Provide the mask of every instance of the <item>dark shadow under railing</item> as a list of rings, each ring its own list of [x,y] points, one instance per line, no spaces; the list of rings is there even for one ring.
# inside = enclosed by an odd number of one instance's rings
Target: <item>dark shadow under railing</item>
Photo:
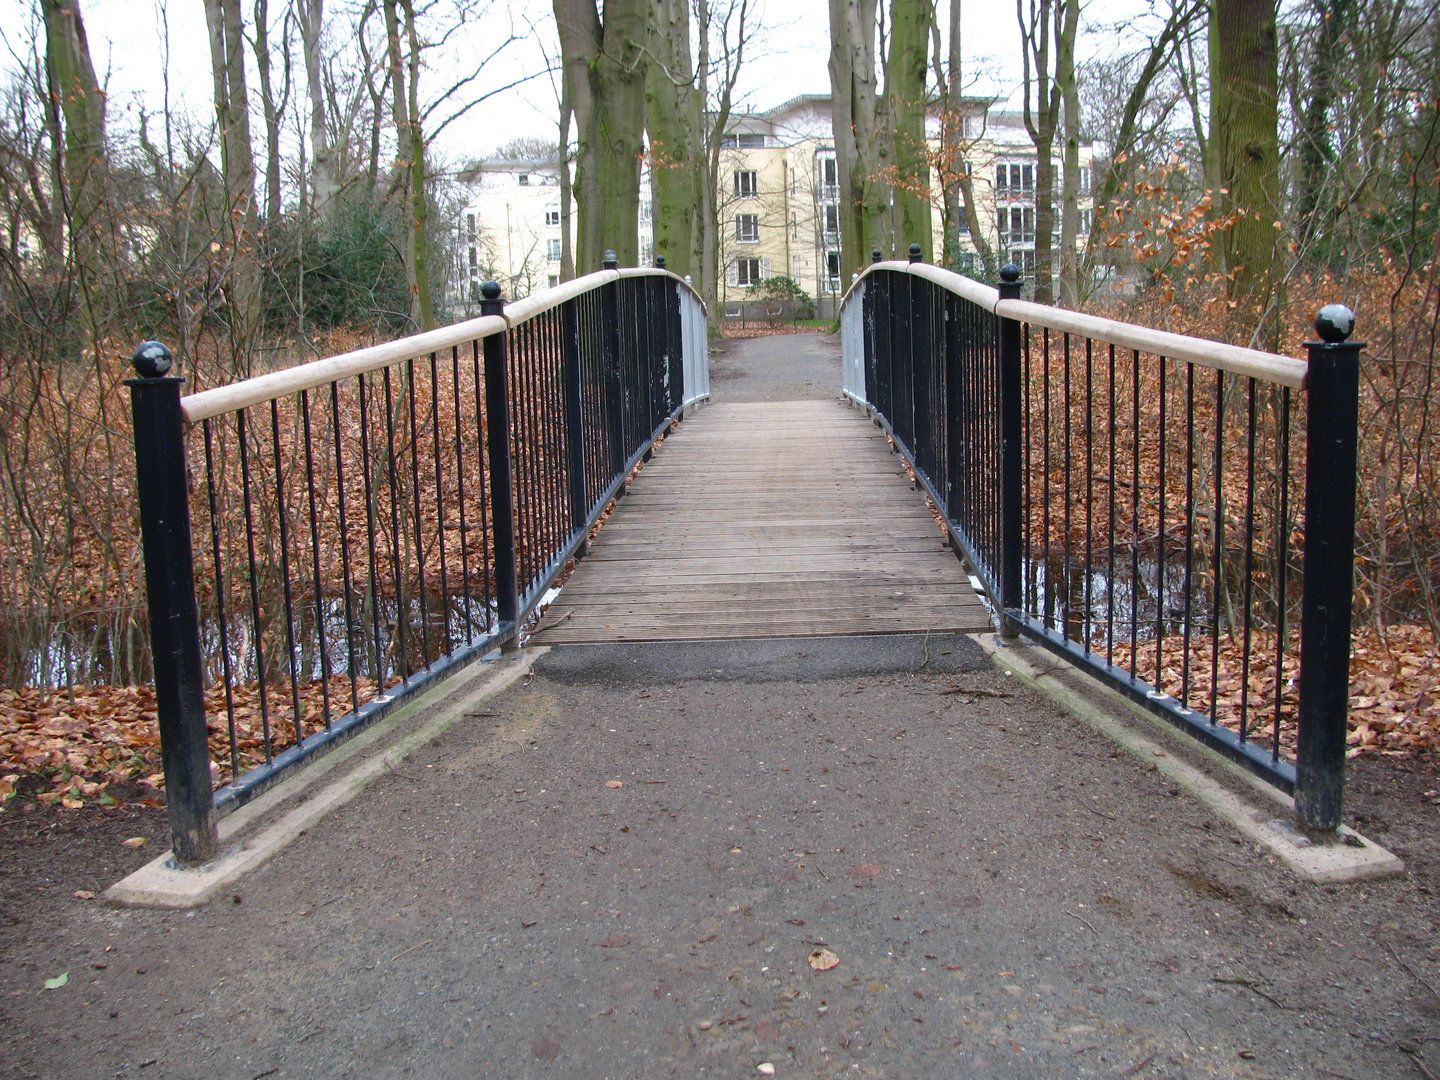
[[[844,393],[871,411],[917,474],[999,613],[1001,632],[1022,634],[1060,654],[1295,796],[1302,824],[1329,831],[1341,823],[1346,726],[1353,533],[1358,343],[1346,342],[1354,320],[1345,308],[1326,308],[1316,325],[1326,340],[1309,343],[1309,362],[1168,333],[1020,301],[1018,272],[1007,266],[998,290],[920,262],[875,262],[852,288],[842,311]]]
[[[532,612],[572,559],[584,556],[588,535],[636,465],[686,409],[709,396],[705,309],[691,288],[664,269],[615,269],[615,265],[506,307],[494,282],[486,284],[480,319],[183,397],[164,346],[149,342],[137,351],[132,397],[158,716],[175,855],[186,864],[214,856],[214,818],[248,801],[294,766],[359,731],[428,685],[518,638]]]

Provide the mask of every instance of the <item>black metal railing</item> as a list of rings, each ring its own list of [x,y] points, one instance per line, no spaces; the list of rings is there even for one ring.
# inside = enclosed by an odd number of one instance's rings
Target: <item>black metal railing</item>
[[[1346,342],[1354,320],[1346,308],[1327,307],[1316,322],[1324,341],[1308,343],[1309,362],[1147,329],[1020,301],[1018,269],[1006,267],[997,290],[920,262],[913,248],[911,263],[876,261],[852,290],[844,308],[846,394],[872,411],[918,476],[997,609],[1001,632],[1022,634],[1069,659],[1295,796],[1301,823],[1327,831],[1340,825],[1346,733],[1353,539],[1358,343]]]
[[[425,686],[521,636],[527,619],[572,559],[583,557],[591,528],[624,487],[627,475],[686,409],[708,394],[704,309],[690,287],[662,269],[617,270],[611,261],[604,271],[506,306],[495,283],[486,283],[480,319],[184,397],[164,346],[148,342],[135,353],[138,378],[130,381],[162,755],[176,857],[190,864],[214,855],[214,818],[250,799],[294,765],[351,735]]]

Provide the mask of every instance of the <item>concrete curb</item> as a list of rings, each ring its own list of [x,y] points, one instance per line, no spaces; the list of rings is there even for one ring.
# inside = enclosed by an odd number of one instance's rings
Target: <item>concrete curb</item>
[[[361,735],[221,821],[220,839],[229,849],[215,861],[193,869],[176,867],[169,851],[104,891],[104,899],[118,906],[184,909],[202,906],[269,859],[328,814],[350,802],[383,773],[404,761],[409,755],[453,726],[478,704],[503,691],[519,679],[548,648],[538,647],[508,653],[494,663],[497,668],[463,686],[447,679]],[[423,710],[441,703],[433,716],[383,750],[315,792],[316,783],[374,746]],[[239,834],[263,823],[263,827],[242,840]]]
[[[1176,740],[1185,738],[1119,695],[1083,676],[1036,646],[997,644],[994,634],[971,635],[1002,669],[1051,699],[1083,723],[1161,773],[1252,842],[1265,848],[1298,876],[1319,885],[1338,884],[1405,875],[1404,861],[1346,826],[1341,826],[1339,842],[1321,843],[1305,835],[1294,824],[1294,800],[1201,745],[1185,740],[1184,750],[1207,763],[1204,769],[1175,756]],[[1036,665],[1053,660],[1055,673]]]

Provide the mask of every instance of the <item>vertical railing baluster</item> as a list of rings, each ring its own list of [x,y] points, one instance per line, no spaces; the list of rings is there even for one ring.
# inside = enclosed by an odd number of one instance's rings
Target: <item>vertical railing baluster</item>
[[[506,333],[502,331],[485,337],[483,346],[487,443],[490,472],[490,496],[494,542],[497,619],[501,625],[510,623],[510,643],[518,639],[519,596],[517,575],[515,521],[506,356]],[[482,286],[481,312],[485,316],[503,316],[504,305],[499,284],[488,280]]]
[[[1028,494],[1022,491],[1023,400],[1022,391],[1021,323],[1002,314],[998,318],[998,373],[1001,441],[1000,526],[1000,590],[1002,634],[1013,637],[1018,634],[1018,623],[1002,613],[1022,609],[1022,517],[1027,514]],[[1010,262],[1001,269],[998,290],[1001,301],[1020,299],[1020,268]]]

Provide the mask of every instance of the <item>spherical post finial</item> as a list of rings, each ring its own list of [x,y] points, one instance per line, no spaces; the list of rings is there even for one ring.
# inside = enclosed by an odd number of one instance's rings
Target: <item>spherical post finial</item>
[[[159,341],[152,340],[141,343],[132,354],[132,364],[138,374],[143,378],[159,378],[168,375],[173,365],[173,356],[169,348]]]
[[[1348,307],[1339,303],[1323,306],[1315,317],[1314,326],[1320,338],[1327,343],[1336,344],[1346,341],[1354,331],[1355,317],[1353,311]]]
[[[1021,270],[1014,262],[1008,262],[999,269],[999,277],[1004,282],[1013,284],[1020,281],[1021,277]]]
[[[666,268],[666,258],[663,254],[657,256],[655,262],[656,267],[662,270]]]
[[[910,243],[908,250],[910,263],[918,263],[922,261],[922,249],[920,243]]]
[[[611,249],[607,249],[604,253],[603,258],[603,267],[608,270],[612,270],[618,268],[618,262],[616,252]]]
[[[495,301],[500,298],[502,291],[500,284],[494,280],[488,280],[481,285],[481,294],[484,299],[488,301]]]
[[[883,253],[878,247],[872,250],[871,259],[872,263],[880,263],[883,259]]]

